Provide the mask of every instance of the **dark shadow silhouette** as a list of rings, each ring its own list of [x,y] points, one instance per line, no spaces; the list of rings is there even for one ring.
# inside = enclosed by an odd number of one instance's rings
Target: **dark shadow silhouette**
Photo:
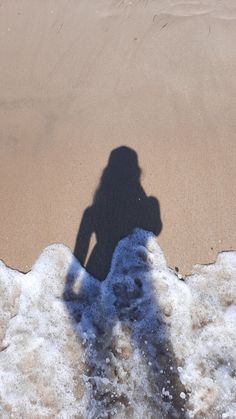
[[[94,196],[93,204],[85,210],[82,219],[75,244],[74,254],[87,271],[97,278],[101,280],[105,279],[109,271],[113,253],[118,242],[123,238],[130,234],[135,228],[139,228],[153,232],[157,237],[161,231],[162,227],[160,216],[160,207],[157,199],[153,197],[147,197],[140,183],[141,170],[138,164],[138,160],[137,153],[130,148],[123,146],[116,149],[111,152],[107,166],[104,170],[101,178],[100,183]],[[96,235],[96,244],[89,257],[88,252],[90,240],[93,233]]]
[[[92,276],[87,273],[75,259],[72,263],[68,272],[63,297],[75,332],[81,340],[84,352],[85,367],[83,372],[86,391],[86,417],[93,419],[110,418],[122,409],[128,417],[134,417],[130,401],[134,397],[133,404],[140,402],[134,398],[141,394],[151,419],[185,418],[185,401],[178,396],[184,388],[179,379],[176,361],[171,343],[169,328],[159,305],[157,291],[153,288],[151,280],[152,270],[151,252],[147,248],[148,242],[160,233],[162,226],[158,200],[145,194],[140,182],[141,173],[136,152],[125,146],[112,150],[107,166],[104,170],[92,204],[84,213],[77,237],[74,255]],[[129,356],[138,351],[142,368],[133,361],[131,370],[129,364]],[[95,232],[97,242],[90,256],[88,254],[90,239]],[[130,341],[130,355],[118,347],[125,339],[126,344]],[[137,370],[137,379],[131,379],[129,375],[132,369]],[[120,376],[120,369],[124,368],[127,373],[127,377]],[[94,278],[106,279],[102,284]],[[129,390],[129,380],[131,380],[131,390]],[[127,238],[118,245],[119,240]],[[117,326],[121,331],[116,332]],[[141,229],[133,232],[135,228]]]

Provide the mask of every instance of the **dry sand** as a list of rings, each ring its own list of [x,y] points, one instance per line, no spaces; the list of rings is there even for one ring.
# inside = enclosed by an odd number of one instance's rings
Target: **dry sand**
[[[147,194],[159,199],[163,226],[159,241],[170,266],[178,266],[183,274],[190,272],[193,264],[213,262],[218,251],[235,248],[236,202],[236,70],[236,9],[234,0],[179,1],[175,0],[138,1],[118,0],[45,0],[1,1],[0,8],[0,151],[1,155],[0,178],[1,207],[0,214],[0,256],[8,265],[27,271],[43,248],[52,242],[63,242],[73,249],[79,225],[85,208],[90,205],[101,174],[113,149],[121,145],[126,145],[136,150],[142,170],[142,184]]]

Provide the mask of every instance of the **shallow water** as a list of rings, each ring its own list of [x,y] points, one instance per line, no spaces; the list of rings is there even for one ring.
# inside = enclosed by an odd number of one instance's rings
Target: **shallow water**
[[[1,330],[0,339],[0,413],[2,418],[34,418],[38,417],[83,418],[234,418],[236,414],[236,252],[220,253],[215,264],[194,267],[194,274],[181,280],[166,264],[165,258],[153,235],[142,230],[138,230],[119,243],[114,254],[110,272],[105,281],[101,282],[90,276],[81,266],[67,247],[60,244],[47,247],[36,262],[29,273],[23,274],[13,270],[0,263],[0,290],[1,294],[0,319]]]

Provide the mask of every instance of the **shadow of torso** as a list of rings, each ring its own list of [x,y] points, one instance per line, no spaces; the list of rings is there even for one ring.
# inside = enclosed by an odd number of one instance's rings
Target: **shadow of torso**
[[[77,258],[90,274],[99,279],[105,279],[109,271],[113,253],[118,242],[123,238],[132,233],[135,228],[139,228],[153,232],[156,236],[160,233],[161,229],[160,210],[158,200],[153,197],[147,197],[141,185],[131,188],[130,185],[124,185],[121,191],[116,187],[113,194],[109,196],[109,199],[105,199],[86,209],[83,216],[76,242],[74,253]],[[88,253],[89,241],[94,232],[96,236],[96,244],[88,258],[86,265],[85,260]]]

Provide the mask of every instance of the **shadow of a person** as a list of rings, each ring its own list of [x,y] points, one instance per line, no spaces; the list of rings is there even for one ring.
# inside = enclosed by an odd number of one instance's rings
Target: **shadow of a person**
[[[172,347],[169,328],[159,303],[155,265],[165,270],[164,263],[158,252],[158,246],[155,239],[162,229],[159,204],[156,198],[147,196],[140,182],[141,173],[136,152],[130,148],[122,146],[112,151],[107,166],[103,172],[99,186],[95,194],[92,206],[85,210],[78,233],[74,254],[79,261],[73,259],[68,273],[63,296],[66,308],[70,316],[73,327],[83,346],[84,354],[84,368],[83,373],[85,389],[83,404],[86,412],[84,417],[94,419],[114,416],[135,418],[140,406],[144,411],[140,418],[185,418],[185,402],[180,395],[184,388],[179,378],[176,359]],[[90,241],[93,233],[95,233],[97,241],[92,253],[88,255]],[[165,276],[158,275],[159,281],[165,281]],[[101,283],[96,279],[105,280]],[[82,269],[81,264],[87,269]],[[166,289],[165,282],[162,286]]]
[[[74,254],[87,271],[95,277],[101,280],[105,279],[109,271],[113,253],[118,242],[123,238],[132,233],[135,228],[139,228],[154,233],[157,237],[161,231],[162,227],[159,202],[156,198],[147,196],[140,182],[141,170],[138,164],[138,160],[137,153],[129,147],[123,146],[115,149],[111,152],[107,166],[104,170],[98,187],[95,193],[92,205],[85,210],[82,218],[75,245]],[[88,253],[90,240],[93,233],[96,235],[96,244],[89,256]]]

